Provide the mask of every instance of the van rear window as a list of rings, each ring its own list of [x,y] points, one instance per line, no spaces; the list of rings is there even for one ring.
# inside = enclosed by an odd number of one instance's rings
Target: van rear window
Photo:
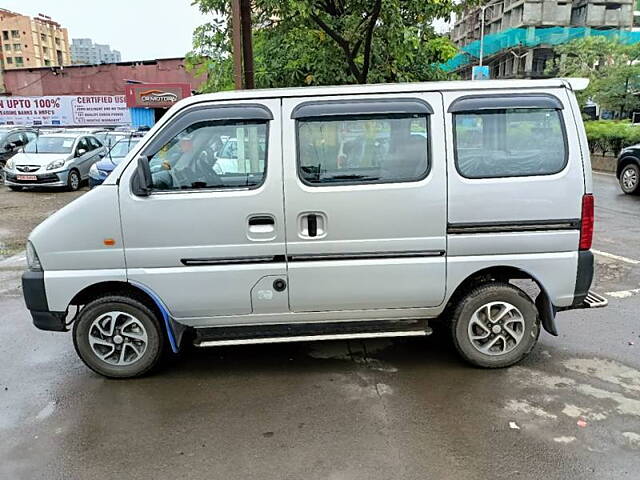
[[[428,115],[418,114],[395,114],[391,115],[370,115],[298,120],[298,160],[299,176],[305,183],[316,186],[402,182],[418,181],[426,177],[429,169],[428,150]]]
[[[560,172],[566,166],[567,160],[566,138],[560,111],[555,109],[537,108],[516,108],[463,112],[454,114],[455,134],[455,152],[457,169],[462,176],[469,178],[488,178],[522,176],[548,175]]]

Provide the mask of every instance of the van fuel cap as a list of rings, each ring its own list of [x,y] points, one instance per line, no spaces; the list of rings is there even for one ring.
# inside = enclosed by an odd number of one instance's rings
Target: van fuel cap
[[[285,280],[281,279],[276,279],[273,284],[273,289],[278,292],[284,291],[286,287],[286,283]]]

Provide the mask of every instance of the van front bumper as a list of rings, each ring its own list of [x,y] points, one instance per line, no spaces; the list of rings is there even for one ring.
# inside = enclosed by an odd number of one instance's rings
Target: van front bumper
[[[27,308],[29,309],[35,326],[39,329],[53,331],[67,331],[68,329],[65,323],[66,312],[53,312],[49,311],[45,288],[44,277],[44,272],[26,271],[22,277],[23,294]]]

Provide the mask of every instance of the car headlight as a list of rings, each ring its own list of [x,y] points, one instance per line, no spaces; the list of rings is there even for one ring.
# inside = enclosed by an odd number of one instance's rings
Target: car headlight
[[[60,168],[65,165],[65,160],[61,159],[62,160],[56,160],[48,164],[46,169],[49,170]]]
[[[13,170],[15,163],[16,162],[12,159],[10,159],[6,162],[5,167],[5,168],[9,170]]]
[[[30,271],[43,271],[43,269],[38,256],[34,247],[32,243],[28,240],[26,248],[26,254],[27,266]]]

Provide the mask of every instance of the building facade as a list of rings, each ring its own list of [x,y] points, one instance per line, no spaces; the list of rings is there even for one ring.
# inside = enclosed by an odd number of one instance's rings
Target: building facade
[[[70,47],[72,63],[76,64],[91,64],[116,63],[121,62],[121,54],[119,51],[111,49],[110,45],[94,43],[92,39],[86,38],[77,39],[72,39],[72,42]]]
[[[0,40],[2,67],[5,71],[20,68],[33,68],[70,65],[71,61],[67,29],[47,16],[40,14],[34,18],[4,9],[0,9]]]
[[[481,20],[483,13],[485,21],[483,47],[484,53],[483,64],[489,66],[491,78],[537,78],[546,76],[545,71],[547,62],[554,57],[553,46],[564,40],[560,37],[566,37],[567,42],[574,37],[576,26],[587,34],[592,30],[631,30],[634,20],[635,0],[494,0],[482,6],[467,9],[459,15],[450,34],[452,41],[460,48],[476,43],[481,39]],[[472,67],[478,64],[478,58],[466,63],[455,70],[462,78],[471,78]],[[505,47],[494,51],[486,46],[491,42],[500,42]],[[517,41],[506,37],[519,37]],[[506,38],[499,38],[502,32]],[[516,33],[513,29],[521,30]]]
[[[202,75],[197,76],[185,68],[184,58],[163,59],[90,65],[72,65],[61,68],[53,67],[12,69],[4,72],[4,95],[23,98],[64,97],[72,96],[85,97],[121,97],[125,103],[125,96],[130,95],[133,86],[142,91],[150,90],[147,96],[157,92],[175,94],[176,100],[185,97],[193,90],[197,90],[206,80],[206,76]],[[133,126],[151,126],[165,113],[170,105],[158,103],[148,105],[141,101],[131,102],[126,101]],[[180,91],[176,91],[176,86],[180,86]]]

